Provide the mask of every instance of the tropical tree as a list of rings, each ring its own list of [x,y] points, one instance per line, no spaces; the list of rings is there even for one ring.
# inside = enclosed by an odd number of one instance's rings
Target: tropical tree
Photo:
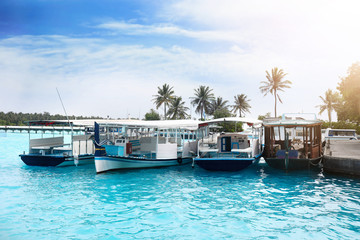
[[[283,78],[288,74],[281,69],[279,69],[276,67],[271,70],[271,74],[267,71],[266,70],[266,75],[267,81],[262,81],[261,83],[265,84],[264,85],[259,87],[262,94],[263,92],[265,97],[269,92],[273,95],[274,95],[275,101],[275,118],[277,115],[277,100],[278,98],[281,104],[283,102],[282,101],[278,93],[278,91],[284,91],[284,88],[290,88],[290,84],[292,84],[292,82],[288,80],[283,80]]]
[[[160,115],[153,109],[151,109],[150,112],[146,113],[145,116],[145,120],[160,120]]]
[[[172,100],[167,115],[168,113],[169,118],[174,120],[177,119],[185,119],[189,116],[186,112],[187,110],[188,112],[189,108],[185,106],[184,107],[185,103],[186,102],[182,101],[182,97],[179,97],[175,96]]]
[[[250,110],[249,110],[251,107],[249,103],[250,99],[247,99],[247,96],[244,94],[239,94],[241,95],[234,96],[234,103],[236,104],[232,105],[233,109],[232,110],[235,114],[238,110],[239,112],[239,116],[242,117],[242,112],[245,115],[246,112],[250,112]]]
[[[337,109],[339,105],[340,101],[340,96],[338,92],[334,92],[330,89],[328,89],[325,93],[325,97],[319,96],[323,102],[323,104],[317,106],[321,109],[320,110],[319,114],[322,114],[326,109],[328,113],[329,124],[330,123],[330,128],[332,124],[331,123],[332,122],[331,115],[332,111]]]
[[[173,92],[173,87],[171,87],[167,84],[165,84],[161,87],[162,88],[158,87],[158,93],[157,95],[153,95],[154,99],[153,100],[156,105],[156,109],[157,109],[162,105],[164,105],[164,117],[166,121],[167,112],[166,114],[166,106],[170,104],[173,98],[174,90]]]
[[[193,101],[192,99],[191,104],[194,106],[196,106],[196,108],[195,112],[201,114],[201,119],[205,119],[204,114],[204,113],[209,114],[211,102],[214,98],[214,94],[212,92],[212,88],[211,90],[208,86],[204,86],[200,85],[198,89],[194,89],[195,91],[195,97],[192,97]]]
[[[228,102],[227,100],[223,100],[223,98],[221,97],[217,97],[217,98],[212,100],[210,104],[209,113],[210,115],[214,115],[215,112],[219,110],[226,109],[228,108],[227,104]]]
[[[347,76],[341,78],[341,82],[339,84],[337,88],[341,94],[343,101],[341,108],[337,111],[338,119],[344,121],[348,120],[360,124],[360,62],[358,62],[353,64],[348,68],[348,72]]]

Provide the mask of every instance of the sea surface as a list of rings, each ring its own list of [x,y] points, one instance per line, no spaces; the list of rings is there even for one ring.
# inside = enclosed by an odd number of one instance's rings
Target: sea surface
[[[33,239],[165,239],[360,239],[360,178],[327,174],[319,170],[312,170],[288,172],[272,169],[263,162],[237,173],[217,172],[209,172],[196,167],[192,170],[191,165],[165,168],[118,171],[96,174],[93,165],[75,167],[31,167],[24,164],[18,155],[28,148],[28,135],[17,133],[0,133],[0,240]]]

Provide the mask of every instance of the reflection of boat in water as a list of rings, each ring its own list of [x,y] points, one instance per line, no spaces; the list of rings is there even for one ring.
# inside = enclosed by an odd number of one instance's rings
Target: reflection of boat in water
[[[297,169],[306,169],[312,166],[317,166],[322,157],[321,126],[321,121],[315,120],[293,119],[287,119],[283,116],[282,120],[279,120],[263,123],[265,132],[265,145],[264,158],[268,165],[275,168],[288,170]]]
[[[262,149],[261,136],[262,130],[261,121],[244,118],[222,118],[203,122],[200,125],[199,132],[201,132],[203,137],[199,139],[198,156],[194,159],[194,163],[207,170],[218,171],[238,171],[243,169],[258,161],[262,154]],[[239,123],[237,122],[246,123],[252,127],[252,131],[244,133],[228,133],[210,134],[209,129],[211,126],[223,123],[231,123]]]
[[[64,136],[38,138],[36,139],[31,139],[31,131],[29,127],[29,153],[19,155],[24,163],[31,166],[53,166],[80,165],[93,163],[94,157],[94,147],[90,138],[90,135],[73,135],[73,127],[71,122],[50,120],[48,121],[28,121],[29,126],[42,126],[53,127],[52,129],[46,128],[42,130],[37,130],[43,133],[48,132],[62,132],[61,128],[55,128],[55,126],[60,127],[71,127],[71,143],[65,143]]]
[[[197,145],[193,135],[198,126],[197,121],[187,120],[170,120],[166,121],[129,121],[122,123],[121,122],[110,124],[106,123],[100,124],[95,123],[95,165],[97,173],[117,169],[148,168],[162,167],[180,165],[186,164],[191,162],[196,150]],[[100,130],[103,130],[101,134]]]

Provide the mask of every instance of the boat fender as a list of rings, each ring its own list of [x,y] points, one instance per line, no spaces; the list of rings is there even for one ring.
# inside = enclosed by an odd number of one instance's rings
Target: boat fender
[[[79,163],[79,155],[74,155],[74,163],[77,167]]]
[[[177,160],[179,164],[182,164],[182,158],[178,158]]]

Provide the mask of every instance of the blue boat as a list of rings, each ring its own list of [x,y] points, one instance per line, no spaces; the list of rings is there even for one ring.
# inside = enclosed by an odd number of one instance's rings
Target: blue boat
[[[57,136],[32,139],[31,137],[32,129],[29,127],[29,149],[28,153],[24,153],[19,155],[21,159],[26,165],[33,166],[59,166],[80,165],[92,163],[94,162],[94,147],[90,138],[91,135],[74,135],[73,124],[74,123],[60,120],[57,121],[51,120],[46,121],[31,121],[27,122],[29,126],[44,126],[41,130],[42,134],[60,132],[69,127],[71,131],[71,143],[65,143],[64,136]],[[77,131],[81,130],[85,131],[85,127],[77,127]]]
[[[190,120],[149,121],[140,121],[138,120],[132,121],[121,120],[116,122],[95,123],[95,136],[94,140],[95,150],[95,164],[96,172],[99,173],[117,169],[151,168],[173,166],[191,163],[194,155],[195,157],[197,144],[194,139],[193,135],[198,126],[198,122]]]
[[[263,151],[261,121],[244,118],[239,118],[234,117],[230,118],[226,118],[216,119],[204,122],[200,125],[199,132],[200,137],[197,157],[193,159],[193,165],[195,164],[204,169],[211,171],[238,171],[246,168],[252,164],[257,163],[261,158]],[[237,133],[215,133],[210,131],[211,128],[225,122],[231,122],[235,123],[240,122],[248,124],[250,127],[249,131]]]

